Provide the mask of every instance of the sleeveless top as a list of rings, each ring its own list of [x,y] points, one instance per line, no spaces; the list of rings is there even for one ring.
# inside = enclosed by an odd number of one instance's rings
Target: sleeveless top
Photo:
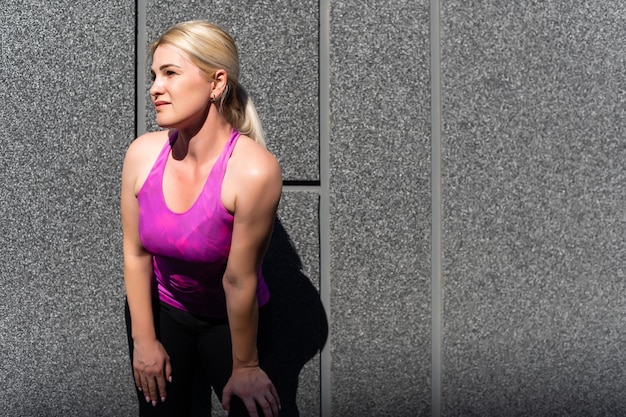
[[[240,133],[233,129],[228,141],[211,170],[199,196],[190,208],[182,213],[173,212],[167,207],[163,192],[163,175],[177,132],[166,142],[137,196],[139,208],[138,231],[143,246],[153,257],[153,272],[159,299],[166,304],[198,316],[209,318],[227,318],[226,301],[222,281],[228,258],[231,242],[233,226],[233,217],[222,204],[221,197],[222,184],[227,164]],[[265,305],[269,299],[269,292],[260,267],[257,273],[257,298],[259,307]]]

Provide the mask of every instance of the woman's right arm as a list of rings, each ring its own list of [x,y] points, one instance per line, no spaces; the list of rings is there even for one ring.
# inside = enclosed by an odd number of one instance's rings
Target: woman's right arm
[[[138,181],[145,178],[145,170],[151,168],[151,163],[145,161],[150,152],[146,152],[147,138],[141,137],[131,144],[126,154],[122,171],[121,198],[121,210],[123,237],[124,279],[132,326],[132,336],[134,349],[133,362],[133,372],[136,385],[145,395],[146,401],[156,405],[159,399],[164,402],[166,395],[166,379],[171,379],[171,369],[169,357],[161,344],[157,339],[154,325],[152,307],[152,257],[144,248],[139,237],[138,226],[139,209],[136,195],[138,190]]]

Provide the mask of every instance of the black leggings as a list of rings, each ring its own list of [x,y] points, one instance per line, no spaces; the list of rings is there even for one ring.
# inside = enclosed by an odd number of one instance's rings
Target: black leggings
[[[170,357],[172,369],[172,383],[167,382],[167,397],[165,402],[160,402],[155,406],[146,402],[144,394],[136,389],[141,417],[189,417],[199,415],[210,415],[211,386],[221,401],[223,389],[232,373],[232,351],[229,327],[226,319],[204,319],[157,301],[153,305],[155,328],[158,338]],[[267,305],[260,308],[257,341],[258,354],[261,367],[276,386],[276,368],[271,339],[271,307]],[[249,416],[242,401],[236,397],[232,397],[229,417]],[[129,309],[126,302],[126,322],[131,364],[133,360],[133,351],[132,332]],[[259,416],[263,416],[263,411],[259,408]]]

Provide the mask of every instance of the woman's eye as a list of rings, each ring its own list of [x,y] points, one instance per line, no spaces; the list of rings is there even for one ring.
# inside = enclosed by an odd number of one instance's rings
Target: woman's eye
[[[166,75],[168,76],[172,76],[177,74],[173,71],[166,71]]]

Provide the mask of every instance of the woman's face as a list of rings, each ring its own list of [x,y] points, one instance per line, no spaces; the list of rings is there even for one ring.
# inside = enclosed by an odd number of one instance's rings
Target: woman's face
[[[154,53],[151,71],[154,80],[150,90],[151,97],[156,110],[156,121],[159,126],[166,128],[182,128],[203,123],[208,113],[210,106],[210,97],[213,90],[213,82],[204,75],[198,66],[189,59],[188,55],[173,45],[164,44],[157,47]]]

